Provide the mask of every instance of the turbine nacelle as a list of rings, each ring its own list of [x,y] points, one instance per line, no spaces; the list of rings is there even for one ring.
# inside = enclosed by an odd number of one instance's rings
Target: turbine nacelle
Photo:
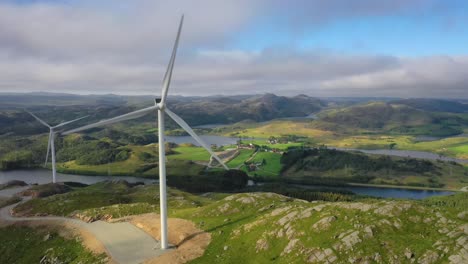
[[[46,157],[44,166],[48,165],[47,164],[49,153],[51,149],[52,151],[52,163],[53,179],[53,183],[57,182],[56,181],[56,176],[55,157],[55,150],[54,141],[56,132],[55,131],[56,128],[59,128],[87,117],[89,115],[82,117],[69,121],[63,122],[57,125],[53,126],[51,126],[41,119],[32,113],[26,110],[24,110],[32,116],[38,121],[45,126],[49,128],[49,133],[47,149]]]

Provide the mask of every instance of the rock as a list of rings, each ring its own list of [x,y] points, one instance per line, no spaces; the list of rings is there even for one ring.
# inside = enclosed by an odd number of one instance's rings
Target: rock
[[[387,216],[394,216],[393,213],[393,211],[395,208],[394,204],[389,203],[374,210],[374,213],[377,214]]]
[[[371,227],[370,226],[366,226],[364,229],[364,238],[372,238],[373,236],[373,231]]]
[[[289,213],[285,216],[280,219],[279,219],[277,223],[280,225],[284,225],[293,219],[298,213],[297,211],[293,211]]]
[[[342,203],[338,204],[339,207],[347,209],[354,209],[359,210],[363,212],[366,212],[374,208],[374,206],[370,204],[366,203],[356,202],[354,203]]]
[[[468,263],[468,250],[463,248],[458,254],[449,256],[448,258],[450,262],[448,263],[453,264],[464,264]]]
[[[341,243],[334,246],[335,249],[346,250],[352,249],[353,246],[358,243],[362,241],[359,236],[359,231],[355,231],[345,236],[341,239]]]
[[[243,227],[245,231],[249,231],[253,228],[265,222],[265,219],[261,219],[257,220],[251,223],[245,224]]]
[[[313,209],[311,208],[309,208],[301,212],[299,216],[297,216],[301,219],[307,218],[311,216],[312,214]]]
[[[326,204],[322,204],[312,207],[313,210],[320,212],[322,211],[322,209],[326,207]]]
[[[291,252],[299,241],[298,239],[293,239],[289,241],[289,242],[282,252],[281,255],[282,256],[286,254],[292,253]]]
[[[466,236],[463,236],[459,237],[456,241],[456,242],[459,246],[463,247],[468,245],[468,237]]]
[[[398,221],[394,221],[393,226],[398,229],[402,228],[401,227],[401,223]]]
[[[467,220],[465,219],[468,218],[468,211],[465,211],[460,213],[456,216],[459,218],[463,220]]]
[[[291,209],[291,206],[285,206],[287,207],[278,208],[274,210],[270,213],[270,216],[275,216],[279,215],[284,212],[289,211],[287,210]]]
[[[256,243],[256,252],[267,250],[269,248],[269,244],[268,244],[267,240],[266,240],[262,238],[263,239],[259,239]]]
[[[238,201],[244,204],[250,204],[255,202],[255,199],[252,197],[242,197],[236,200],[237,201]]]
[[[380,254],[381,253],[376,252],[373,257],[373,260],[378,263],[382,263],[382,258]]]
[[[411,259],[414,258],[414,253],[408,248],[406,248],[404,254],[407,259]]]
[[[277,233],[276,236],[278,238],[280,238],[284,236],[284,230],[281,228],[280,228]]]
[[[437,262],[439,258],[439,256],[436,252],[429,250],[428,250],[419,258],[417,263],[420,264],[431,264]]]
[[[315,263],[319,263],[323,262],[328,263],[334,263],[337,259],[337,258],[334,254],[332,249],[328,248],[323,250],[319,248],[315,248],[310,252],[310,256],[308,257],[307,262]]]
[[[223,204],[224,205],[218,207],[218,211],[222,213],[224,213],[230,208],[230,204],[227,203]]]
[[[465,225],[461,225],[459,228],[460,230],[464,232],[464,233],[468,235],[468,224],[463,224]]]
[[[47,234],[43,237],[43,241],[48,241],[50,239],[51,235],[49,233]]]
[[[323,230],[328,229],[331,225],[331,223],[337,220],[337,217],[335,216],[328,216],[330,217],[325,217],[320,220],[313,225],[312,228],[318,230]]]
[[[379,225],[380,224],[393,225],[390,223],[391,222],[386,219],[382,219],[379,221]]]

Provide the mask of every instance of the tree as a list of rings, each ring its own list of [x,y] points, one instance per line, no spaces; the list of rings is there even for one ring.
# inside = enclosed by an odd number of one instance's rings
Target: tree
[[[248,182],[248,176],[244,171],[232,169],[231,170],[225,171],[223,175],[222,174],[222,179],[221,188],[224,190],[231,190],[240,189],[246,186]]]

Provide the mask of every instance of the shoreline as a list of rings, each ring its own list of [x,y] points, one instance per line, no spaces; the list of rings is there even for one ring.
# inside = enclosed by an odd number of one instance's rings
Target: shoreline
[[[464,187],[463,187],[459,189],[439,188],[431,187],[408,186],[404,185],[395,185],[375,184],[355,183],[347,183],[349,186],[362,187],[380,188],[397,189],[419,190],[426,191],[441,191],[460,192],[464,192],[460,189],[466,188]]]

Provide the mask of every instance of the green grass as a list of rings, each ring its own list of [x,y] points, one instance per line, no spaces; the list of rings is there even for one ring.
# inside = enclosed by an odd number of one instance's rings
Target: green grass
[[[14,196],[15,197],[6,198],[0,197],[0,208],[6,207],[7,206],[21,201],[21,198]]]
[[[274,120],[267,123],[262,123],[236,124],[218,129],[213,131],[218,134],[222,134],[228,136],[257,137],[255,138],[267,138],[270,136],[274,136],[279,137],[279,136],[292,134],[300,136],[315,137],[320,137],[329,135],[333,134],[332,132],[319,129],[313,127],[310,121]]]
[[[129,186],[123,182],[101,182],[87,187],[77,188],[73,191],[68,193],[56,195],[41,199],[33,199],[19,205],[14,208],[15,212],[28,215],[43,214],[48,214],[62,216],[71,216],[77,212],[98,219],[106,215],[110,215],[114,217],[121,217],[127,215],[154,212],[159,211],[159,186],[155,185],[138,186],[134,187]],[[176,208],[178,209],[196,206],[202,206],[212,199],[189,194],[173,188],[168,188],[168,206],[172,209]],[[117,204],[123,205],[118,207],[114,207]]]
[[[37,228],[33,228],[11,226],[9,227],[0,228],[0,263],[22,263],[26,264],[33,263],[88,263],[92,264],[97,263],[106,263],[105,255],[96,256],[82,246],[80,242],[74,239],[66,239],[58,235],[57,232],[51,232]],[[49,234],[49,238],[45,240],[46,234]]]
[[[327,202],[305,203],[279,196],[244,194],[237,194],[234,199],[218,201],[199,209],[180,211],[176,216],[189,219],[197,223],[203,223],[202,228],[212,233],[212,241],[201,258],[196,259],[191,263],[272,263],[305,263],[311,254],[309,250],[322,251],[329,247],[338,262],[348,262],[350,258],[361,258],[365,256],[373,256],[378,251],[384,263],[395,256],[404,262],[404,253],[407,247],[418,258],[429,250],[434,250],[433,244],[439,240],[456,252],[455,247],[456,239],[463,236],[458,234],[456,238],[450,238],[438,232],[439,228],[445,227],[449,230],[457,230],[458,226],[465,223],[455,215],[465,209],[461,206],[454,208],[452,214],[447,214],[444,207],[432,204],[426,205],[422,202],[417,202],[370,200],[359,203],[331,203]],[[338,249],[344,245],[339,234],[348,234],[354,231],[358,232],[359,242],[352,246],[352,250]],[[336,216],[336,221],[328,228],[313,229],[312,225],[327,216]],[[438,213],[454,222],[445,225],[436,217],[424,224],[423,219],[430,217]],[[296,238],[299,243],[288,253],[283,253],[288,243]],[[256,248],[261,238],[269,246],[264,251]],[[384,207],[389,207],[389,212],[376,214],[374,210]],[[369,205],[372,209],[366,212],[356,208],[364,204]],[[448,198],[457,201],[466,199],[466,195],[458,195]],[[250,196],[254,202],[246,204],[238,200]],[[445,263],[452,252],[439,259],[436,263]],[[372,235],[365,237],[365,228],[372,229]],[[407,209],[400,210],[400,203],[408,203]],[[310,216],[298,217],[307,210],[311,211]],[[272,215],[273,210],[282,208],[283,212]],[[322,206],[321,211],[311,210],[316,206]],[[228,204],[226,212],[221,212],[219,208],[225,208]],[[293,217],[287,218],[286,215],[295,213]],[[396,221],[400,224],[398,228],[393,225]],[[281,219],[287,224],[280,224]],[[338,244],[337,250],[332,248]],[[412,221],[418,221],[417,225]]]
[[[272,178],[276,178],[279,176],[281,168],[282,167],[280,162],[281,156],[281,154],[272,152],[257,152],[256,156],[250,161],[256,163],[261,163],[264,159],[266,162],[265,164],[260,166],[257,170],[249,173],[250,175],[254,175]]]
[[[203,161],[209,161],[210,157],[210,155],[205,149],[201,147],[187,146],[180,146],[173,149],[175,153],[167,156],[169,160],[173,159],[182,160]]]
[[[231,168],[237,168],[237,167],[242,165],[254,152],[254,150],[250,149],[240,149],[240,152],[238,156],[231,160],[227,163],[227,166]]]
[[[449,150],[455,152],[459,158],[464,158],[468,159],[468,143],[465,144],[453,147],[450,147]]]
[[[213,193],[201,197],[176,190],[169,189],[169,216],[191,220],[203,230],[211,233],[212,240],[202,257],[195,259],[190,263],[281,263],[306,263],[314,250],[322,252],[328,247],[336,258],[335,263],[347,262],[352,258],[360,258],[373,257],[377,251],[384,262],[395,256],[399,262],[405,262],[404,253],[407,248],[415,255],[416,261],[429,250],[435,251],[439,257],[436,263],[446,263],[448,256],[458,253],[461,248],[456,243],[465,234],[457,232],[468,219],[459,213],[466,211],[467,193],[461,193],[446,197],[437,197],[421,201],[373,199],[361,199],[356,202],[329,202],[319,201],[310,203],[271,193],[247,193],[230,195]],[[115,183],[110,186],[105,184],[98,184],[64,194],[42,199],[47,203],[34,203],[34,207],[41,207],[43,212],[53,212],[55,207],[69,207],[68,211],[79,209],[81,213],[91,216],[110,214],[115,217],[132,214],[140,214],[148,211],[157,212],[157,206],[143,210],[151,200],[157,200],[157,186],[134,187],[130,188]],[[354,250],[344,249],[343,236],[357,231],[359,241],[350,247]],[[314,228],[314,224],[326,217],[335,216],[335,221],[331,222],[329,227]],[[130,199],[132,203],[110,204],[108,200],[113,198],[113,193],[122,198]],[[80,209],[75,201],[85,200],[89,209]],[[292,239],[298,242],[289,252],[284,251]],[[95,193],[93,205],[88,203],[86,197],[90,193]],[[268,247],[264,249],[256,248],[262,238]],[[444,248],[438,249],[432,245],[438,241],[444,244]],[[367,228],[373,231],[370,235],[366,235]],[[450,237],[446,234],[453,231],[455,235]],[[44,208],[48,202],[54,206]],[[101,208],[100,204],[109,204]],[[67,197],[68,202],[64,201],[63,197]],[[448,231],[438,232],[444,229]],[[1,239],[5,237],[2,233]],[[446,246],[448,251],[444,252]]]

